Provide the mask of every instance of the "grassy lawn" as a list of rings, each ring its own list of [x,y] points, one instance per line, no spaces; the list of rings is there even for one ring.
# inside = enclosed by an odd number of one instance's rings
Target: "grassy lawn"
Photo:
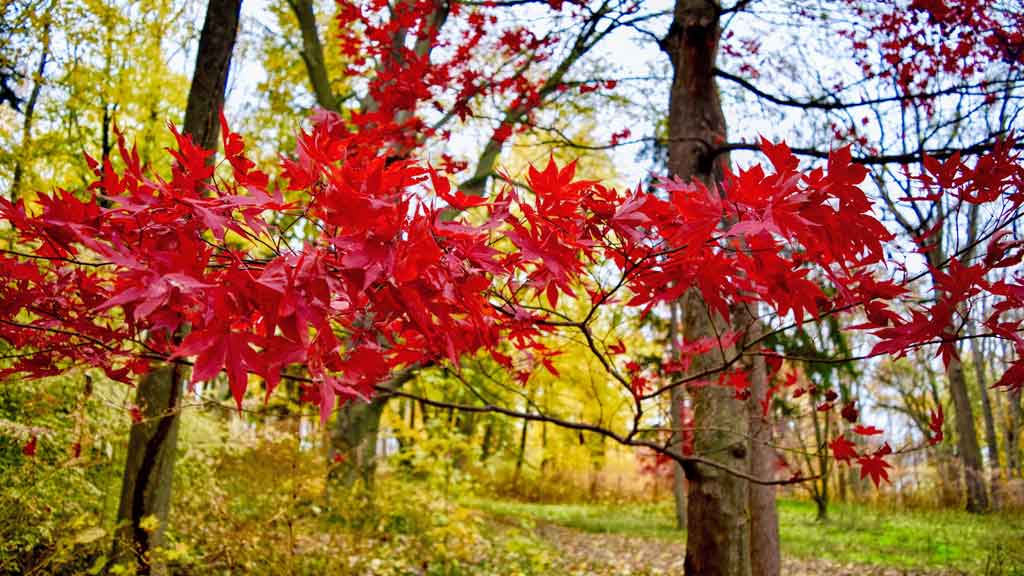
[[[903,568],[953,568],[977,574],[1024,575],[1024,515],[996,514],[978,517],[959,511],[888,511],[864,505],[836,504],[830,507],[830,520],[824,523],[816,522],[814,503],[794,500],[783,500],[778,503],[783,554],[804,558],[821,558],[843,563],[869,564]],[[652,538],[681,539],[683,534],[676,530],[670,502],[655,504],[537,504],[485,499],[470,499],[465,504],[496,515],[545,521],[589,532],[616,533]]]

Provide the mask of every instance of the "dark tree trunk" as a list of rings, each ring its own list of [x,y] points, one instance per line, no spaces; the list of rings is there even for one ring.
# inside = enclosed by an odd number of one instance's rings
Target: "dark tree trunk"
[[[714,76],[720,33],[718,2],[706,0],[676,0],[672,26],[661,44],[672,63],[674,72],[669,105],[669,172],[685,180],[698,178],[711,185],[722,177],[722,165],[729,160],[724,154],[715,159],[707,154],[708,148],[725,137],[726,128]],[[686,469],[688,484],[686,574],[746,576],[751,575],[748,513],[749,486],[747,481],[712,467],[693,465]],[[748,429],[749,419],[745,403],[735,398],[731,390],[716,386],[704,386],[694,391],[694,452],[734,469],[746,471],[750,469]],[[684,333],[688,341],[721,333],[728,327],[721,318],[709,313],[706,304],[696,291],[691,290],[683,300]],[[693,369],[698,371],[721,363],[721,351],[716,351],[695,360]]]
[[[182,381],[180,368],[176,364],[157,368],[148,373],[137,386],[137,401],[143,418],[131,427],[128,449],[118,512],[119,529],[115,542],[115,558],[134,556],[139,573],[162,572],[162,566],[151,561],[150,552],[162,545],[168,516],[176,450]],[[158,522],[150,527],[145,521],[151,517]]]
[[[947,369],[947,375],[956,415],[956,423],[958,446],[963,465],[967,499],[966,510],[972,513],[981,513],[988,510],[989,505],[982,465],[981,453],[976,434],[974,420],[962,365],[958,358],[952,358]]]
[[[719,469],[703,465],[690,465],[686,470],[688,484],[687,507],[687,550],[685,560],[685,572],[689,574],[737,576],[750,576],[750,571],[749,481]],[[703,386],[693,392],[694,436],[694,454],[712,459],[729,468],[742,471],[750,470],[748,426],[749,422],[746,403],[736,398],[732,390],[721,386]],[[699,295],[693,289],[684,300],[684,333],[688,341],[727,331],[727,324],[718,315],[711,316]],[[702,371],[721,364],[718,350],[693,360],[693,371]],[[735,354],[731,347],[720,352],[726,356]]]
[[[491,449],[494,431],[494,418],[487,418],[481,443],[480,463],[485,462],[491,454],[492,448]]]
[[[242,0],[209,0],[207,12],[198,47],[195,70],[187,103],[183,130],[190,134],[197,145],[207,149],[217,150],[220,125],[219,116],[224,104],[226,87],[233,49],[236,39]]]
[[[826,522],[828,519],[828,504],[827,493],[822,492],[813,498],[816,505],[816,522]]]
[[[127,551],[134,554],[139,574],[164,572],[164,567],[160,563],[151,561],[151,551],[161,545],[168,518],[179,419],[182,379],[178,365],[157,367],[144,378],[137,388],[136,402],[145,417],[131,428],[117,521],[121,528],[115,547],[115,558]],[[241,0],[210,0],[198,48],[195,68],[184,121],[184,132],[190,134],[198,145],[216,150],[219,129],[219,114],[224,102],[224,92],[239,20]],[[144,520],[150,518],[156,520],[155,529],[149,530]]]
[[[520,477],[522,468],[525,460],[525,455],[527,439],[529,420],[524,419],[522,422],[522,429],[517,453],[516,460],[513,483],[517,484]],[[527,408],[527,413],[529,413],[529,408]]]

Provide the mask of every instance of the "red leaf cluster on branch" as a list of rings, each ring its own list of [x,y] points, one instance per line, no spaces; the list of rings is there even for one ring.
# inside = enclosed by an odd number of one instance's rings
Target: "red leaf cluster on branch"
[[[931,308],[914,309],[909,320],[888,308],[907,288],[884,277],[886,231],[859,185],[866,175],[844,148],[833,153],[825,167],[803,172],[785,144],[762,143],[772,165],[729,174],[719,188],[667,179],[656,193],[616,190],[575,177],[575,164],[530,169],[523,189],[508,185],[485,201],[454,191],[444,174],[372,151],[334,115],[320,113],[309,132],[300,133],[295,157],[282,159],[282,182],[272,182],[246,158],[244,141],[224,124],[222,134],[229,174],[222,179],[206,161],[210,155],[178,132],[169,181],[145,173],[135,152],[119,142],[123,170],[93,161],[96,177],[85,200],[63,190],[41,195],[33,206],[0,200],[0,215],[18,233],[23,252],[0,255],[0,338],[27,353],[0,375],[22,372],[37,376],[57,373],[73,364],[96,366],[124,382],[145,371],[150,360],[193,359],[192,381],[208,380],[224,370],[239,405],[254,374],[272,391],[288,367],[302,367],[311,385],[306,394],[327,418],[338,402],[371,396],[378,384],[402,367],[448,362],[456,370],[461,357],[485,350],[507,369],[529,377],[529,368],[542,366],[558,377],[545,335],[557,329],[586,329],[598,310],[617,301],[644,310],[698,288],[711,309],[726,318],[736,306],[757,303],[799,323],[844,310],[865,309],[869,328],[883,339],[876,352],[899,353],[934,340],[949,341],[949,315],[981,292],[998,298],[987,327],[1022,350],[1018,323],[1000,320],[1002,312],[1024,304],[1024,290],[1019,283],[986,281],[984,272],[1003,261],[1012,241],[1000,235],[990,267],[956,262],[936,275],[941,296]],[[1015,156],[994,154],[978,162],[993,162],[1001,180],[975,178],[959,192],[972,201],[1003,201],[1007,215],[1019,208],[1022,169]],[[647,397],[649,378],[620,344],[608,354],[591,345],[607,370],[639,402]],[[857,461],[876,483],[886,475],[882,451],[857,455],[841,437],[831,445],[837,459]],[[747,374],[722,366],[718,382],[749,396]],[[718,351],[722,341],[684,345],[683,366],[696,354]],[[591,310],[577,320],[562,303],[586,293]],[[1018,360],[998,384],[1019,387],[1024,364]],[[317,234],[305,238],[289,233],[299,222],[311,225]],[[280,195],[283,186],[303,199],[289,204]]]
[[[420,108],[431,109],[464,119],[472,115],[471,102],[484,96],[501,96],[508,99],[507,107],[529,113],[541,103],[540,89],[544,81],[524,72],[530,65],[548,60],[555,46],[555,36],[540,37],[525,27],[499,28],[499,18],[494,8],[485,6],[469,9],[457,3],[422,0],[394,3],[341,0],[337,4],[338,43],[348,62],[343,72],[346,76],[369,78],[362,109],[350,112],[354,144],[380,149],[387,148],[392,154],[405,155],[438,131],[423,116]],[[495,132],[494,139],[500,141],[509,138],[515,126],[503,125]],[[495,68],[494,62],[480,63],[479,54],[499,55],[503,61]],[[441,26],[458,31],[452,35],[441,35]]]
[[[924,90],[939,74],[967,80],[979,76],[995,62],[1014,68],[1024,65],[1024,13],[1008,9],[998,0],[912,0],[909,4],[886,1],[876,4],[847,0],[864,26],[845,33],[852,39],[863,71],[885,78],[894,78],[905,93]],[[881,58],[880,68],[869,60],[870,49],[876,51]]]

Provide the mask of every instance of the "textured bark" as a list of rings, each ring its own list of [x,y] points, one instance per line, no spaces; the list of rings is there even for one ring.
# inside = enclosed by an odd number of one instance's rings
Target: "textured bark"
[[[131,427],[118,513],[119,530],[114,544],[114,559],[133,557],[141,574],[164,573],[164,567],[151,557],[151,551],[161,546],[168,516],[175,459],[182,383],[178,365],[159,367],[148,373],[137,386],[137,402],[142,414],[142,420]],[[145,520],[151,517],[158,521],[154,529],[147,529]]]
[[[686,497],[687,489],[686,485],[685,472],[679,463],[673,463],[673,481],[672,486],[677,526],[681,531],[687,527],[687,506]],[[670,406],[672,431],[671,448],[677,455],[682,453],[682,429],[683,425],[682,410],[685,400],[684,391],[679,386],[670,391]],[[673,357],[677,357],[679,344],[678,333],[679,320],[678,315],[678,305],[672,302],[669,334],[670,340],[670,346]]]
[[[721,178],[721,165],[729,160],[723,155],[716,161],[707,155],[708,147],[725,137],[725,122],[714,77],[720,32],[718,3],[706,0],[676,0],[672,26],[661,44],[674,66],[669,108],[669,172],[685,180],[697,177],[710,185]],[[748,482],[717,469],[696,465],[687,468],[688,492],[686,574],[745,576],[751,574],[748,515]],[[703,386],[694,391],[694,452],[735,469],[749,470],[748,414],[745,402],[736,399],[731,390],[716,386]],[[721,334],[727,327],[726,322],[709,310],[698,293],[692,289],[683,299],[683,335],[689,340]],[[717,351],[694,360],[693,370],[697,371],[720,364],[722,351]]]
[[[115,558],[128,551],[135,554],[139,574],[160,573],[166,569],[151,557],[150,552],[161,545],[169,513],[182,387],[180,368],[176,365],[154,368],[137,387],[136,403],[142,410],[144,419],[131,428],[117,521],[122,527],[115,546]],[[216,149],[219,131],[219,114],[223,104],[228,72],[236,36],[241,0],[210,0],[199,44],[183,129],[197,144],[206,148]],[[143,527],[143,519],[154,517],[158,522],[156,529],[149,531]]]
[[[188,98],[183,128],[185,133],[190,134],[196,144],[207,149],[217,150],[220,125],[219,116],[224,104],[226,87],[233,49],[236,39],[242,0],[210,0],[199,42],[194,74]]]
[[[967,511],[973,513],[981,513],[988,510],[989,504],[985,483],[980,447],[977,439],[973,415],[962,365],[959,359],[953,358],[947,368],[947,377],[955,411],[958,447],[963,464],[967,498],[966,507]]]
[[[387,402],[384,397],[378,396],[368,402],[356,400],[347,403],[337,411],[336,424],[331,430],[328,454],[330,464],[329,485],[351,487],[361,482],[367,490],[372,490],[374,474],[377,462],[376,449],[381,417]]]
[[[747,576],[751,575],[750,528],[748,520],[749,482],[719,469],[700,465],[687,467],[688,492],[687,505],[687,550],[684,564],[686,573],[714,576]],[[736,398],[732,388],[720,386],[702,386],[693,391],[694,435],[694,451],[697,455],[714,460],[732,469],[750,470],[748,427],[749,422],[746,403]],[[684,334],[688,341],[727,331],[727,323],[718,315],[711,315],[697,292],[691,290],[684,299]],[[700,371],[719,365],[722,359],[716,352],[694,359],[693,371]],[[721,352],[726,356],[734,355],[734,350],[727,349]]]
[[[758,484],[751,484],[749,488],[750,528],[750,560],[753,573],[764,576],[778,576],[781,566],[779,532],[775,486]],[[776,455],[773,447],[771,410],[765,411],[761,405],[769,390],[767,368],[763,356],[754,356],[750,364],[751,397],[747,400],[750,420],[750,471],[753,476],[766,479],[773,478],[775,471]],[[760,332],[747,308],[743,307],[734,314],[734,325],[741,329],[752,326],[744,340],[748,341],[759,336]]]
[[[1000,507],[1000,474],[999,451],[992,406],[990,400],[985,372],[984,355],[979,339],[971,339],[971,345],[976,378],[981,399],[985,431],[986,446],[989,460],[990,481],[992,502],[992,506],[997,509]]]

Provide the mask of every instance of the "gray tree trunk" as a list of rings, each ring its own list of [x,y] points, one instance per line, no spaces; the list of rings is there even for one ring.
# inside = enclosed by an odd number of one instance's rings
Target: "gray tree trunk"
[[[957,435],[957,445],[963,465],[966,490],[966,510],[972,513],[981,513],[989,510],[989,501],[985,483],[981,452],[977,437],[973,413],[962,364],[958,357],[954,357],[950,361],[946,369],[950,395],[953,402]],[[926,254],[930,265],[934,268],[939,269],[946,258],[942,249],[942,232],[941,227],[936,234],[935,246]]]
[[[1000,472],[999,451],[992,406],[990,400],[985,373],[984,354],[979,339],[975,338],[971,340],[971,345],[977,383],[981,399],[985,431],[986,446],[989,460],[990,482],[992,501],[992,506],[996,509],[1000,508]]]
[[[134,554],[139,574],[162,573],[166,569],[150,552],[161,545],[168,518],[179,420],[182,379],[178,365],[157,367],[144,377],[137,388],[136,403],[142,410],[143,420],[131,427],[118,514],[119,533],[115,543],[115,559],[128,552]],[[210,0],[200,39],[184,122],[184,132],[191,135],[195,143],[205,148],[216,150],[220,124],[218,116],[223,105],[229,67],[237,32],[241,0]],[[156,520],[155,529],[148,530],[148,517]]]
[[[776,501],[776,486],[751,483],[749,490],[750,522],[750,550],[752,572],[765,576],[779,576],[781,567],[779,528]],[[773,445],[771,411],[762,409],[761,402],[765,400],[769,388],[767,367],[763,356],[754,356],[750,364],[751,395],[747,402],[750,420],[750,473],[757,478],[770,479],[775,475],[776,454]],[[734,325],[739,329],[748,330],[746,341],[759,337],[761,332],[747,308],[743,307],[734,315]]]
[[[335,427],[331,428],[328,454],[330,465],[329,484],[350,487],[361,482],[367,490],[373,490],[373,480],[377,462],[376,449],[381,417],[387,402],[384,397],[378,396],[367,402],[354,400],[347,403],[337,411]]]
[[[685,393],[679,386],[670,390],[670,420],[672,428],[672,434],[671,449],[678,454],[682,455],[683,427],[682,411],[685,400]],[[673,463],[673,481],[672,485],[676,520],[678,529],[683,530],[687,527],[687,507],[686,496],[687,492],[685,472],[679,463]],[[678,343],[679,310],[676,302],[670,304],[670,327],[669,331],[670,347],[673,359],[678,357]]]
[[[387,392],[398,390],[415,377],[420,366],[410,366],[393,375],[391,379],[378,387],[378,393],[370,401],[350,400],[337,410],[334,426],[325,432],[328,446],[329,471],[328,476],[328,488],[335,486],[351,487],[360,480],[368,491],[373,489],[373,478],[377,463],[376,447],[379,434],[381,417],[391,397]],[[427,420],[427,412],[421,408],[425,424]]]
[[[967,512],[980,513],[988,511],[989,503],[984,477],[981,453],[976,434],[975,425],[962,364],[958,358],[952,358],[947,369],[947,376],[955,411],[958,446],[963,464],[967,499],[966,506]]]
[[[1008,478],[1016,475],[1019,479],[1022,475],[1020,455],[1020,442],[1019,433],[1022,419],[1021,398],[1021,388],[1008,393],[1009,407],[1009,415],[1004,433],[1005,443],[1005,448],[1007,455]]]

